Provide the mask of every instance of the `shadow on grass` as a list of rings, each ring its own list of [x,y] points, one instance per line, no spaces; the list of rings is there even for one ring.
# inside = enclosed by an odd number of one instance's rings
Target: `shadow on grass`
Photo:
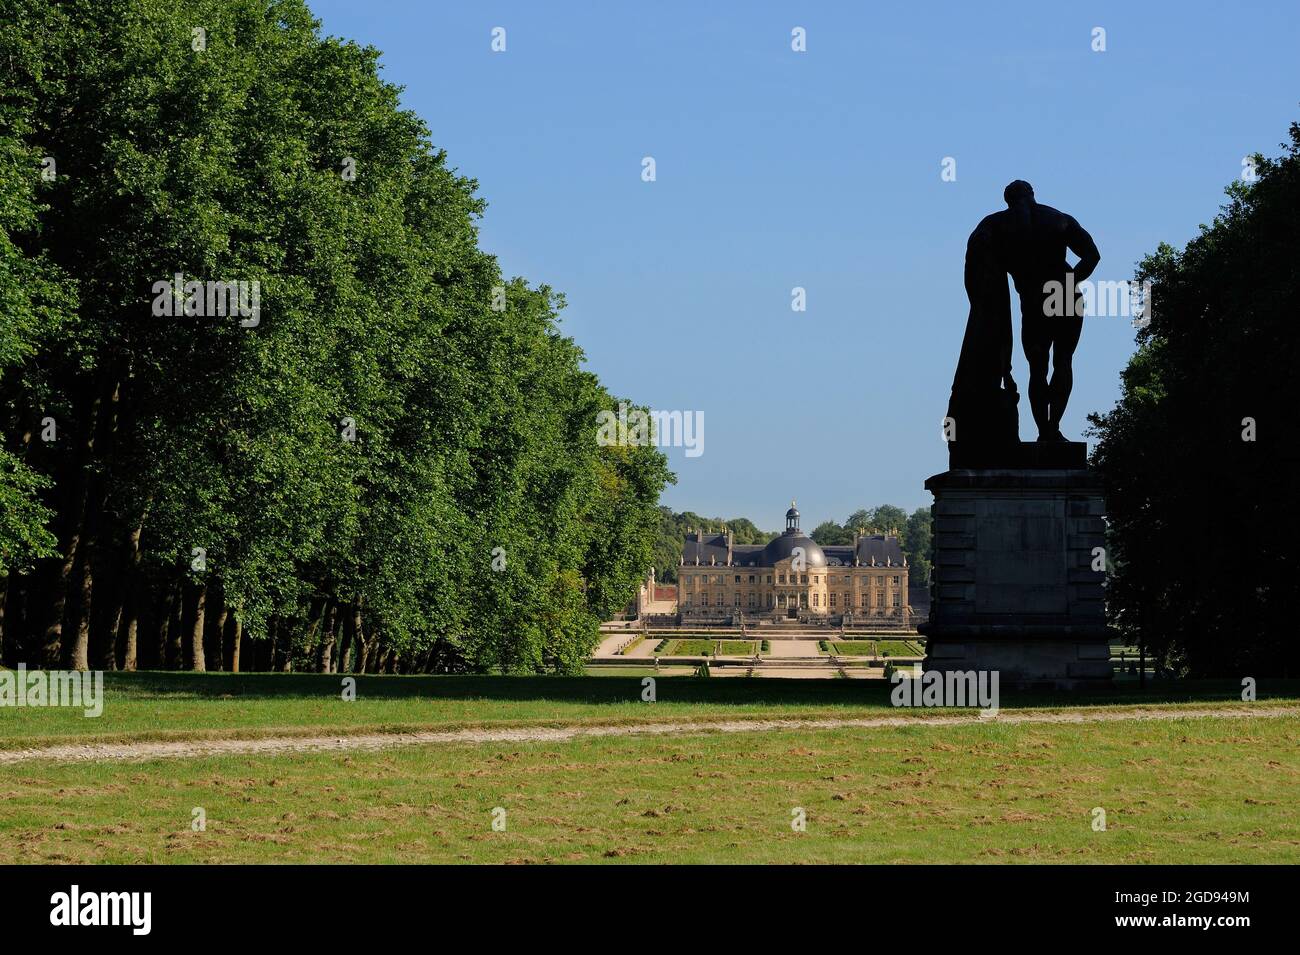
[[[357,676],[358,698],[500,700],[546,700],[588,704],[623,703],[641,698],[642,676],[506,676],[491,675]],[[661,702],[714,704],[843,706],[893,708],[890,699],[891,685],[883,680],[785,679],[702,679],[684,676],[658,676],[657,697]],[[338,696],[344,674],[208,673],[148,671],[105,673],[105,690],[123,695],[258,699]],[[1111,687],[1076,691],[1002,690],[1000,703],[1003,708],[1057,706],[1095,706],[1226,701],[1241,702],[1240,681],[1229,680],[1150,682],[1144,693],[1135,683],[1119,682]],[[1257,686],[1258,700],[1300,698],[1300,680],[1262,679]]]

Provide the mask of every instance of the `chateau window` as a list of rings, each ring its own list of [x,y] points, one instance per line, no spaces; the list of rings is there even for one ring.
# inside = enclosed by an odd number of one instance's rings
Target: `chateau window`
[[[893,576],[893,583],[895,586],[899,586],[901,581],[901,576]]]
[[[734,583],[741,583],[741,576],[739,575],[735,575],[734,578]]]
[[[812,594],[812,605],[815,607],[819,606],[819,594]]]
[[[779,574],[779,583],[784,584],[786,583],[786,578],[785,574]]]
[[[786,595],[783,593],[778,596],[778,604],[781,608],[786,606]]]
[[[851,578],[849,575],[845,575],[843,579],[843,583],[847,584],[851,583]]]
[[[814,576],[813,581],[814,584],[818,584],[820,582],[820,578],[816,576]]]
[[[739,607],[741,604],[741,596],[739,592],[734,594],[734,606]]]
[[[893,602],[892,600],[893,607],[897,608],[900,607],[900,594],[894,592],[893,597]]]
[[[852,608],[852,595],[849,593],[844,593],[844,604],[845,608]]]
[[[832,608],[836,607],[836,594],[832,592],[829,596],[829,606]],[[816,601],[816,597],[814,597],[814,602]]]
[[[748,582],[751,584],[755,583],[755,575],[749,575],[748,578]]]
[[[752,592],[747,595],[747,606],[751,607],[751,608],[755,606],[755,596]]]
[[[773,607],[774,599],[773,593],[768,592],[767,597],[766,604],[769,609]]]
[[[877,578],[877,586],[883,587],[885,583],[885,577],[881,576]]]
[[[766,578],[766,583],[770,585],[773,581],[772,575],[767,575]]]
[[[808,575],[804,574],[801,577],[800,583],[804,585],[808,585]]]
[[[701,595],[701,607],[709,607],[709,598],[707,592],[706,592]]]

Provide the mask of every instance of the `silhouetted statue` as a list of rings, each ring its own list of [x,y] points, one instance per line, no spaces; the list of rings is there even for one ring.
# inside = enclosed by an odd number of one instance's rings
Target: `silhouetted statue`
[[[1091,237],[1073,217],[1036,202],[1031,184],[1017,179],[1003,193],[1009,209],[983,218],[968,240],[964,280],[971,307],[947,415],[954,421],[956,443],[966,448],[993,449],[1018,443],[1018,393],[1011,375],[1011,318],[1006,276],[1011,274],[1022,304],[1022,343],[1030,369],[1029,400],[1041,442],[1066,442],[1059,427],[1072,387],[1072,357],[1082,331],[1083,307],[1077,287],[1093,273],[1101,257]],[[1067,249],[1080,258],[1072,269],[1066,259]]]

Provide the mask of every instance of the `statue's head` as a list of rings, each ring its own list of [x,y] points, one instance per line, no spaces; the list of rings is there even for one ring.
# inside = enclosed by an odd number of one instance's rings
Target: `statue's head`
[[[1021,180],[1015,180],[1004,188],[1004,199],[1009,207],[1021,202],[1034,202],[1034,189],[1028,182]]]

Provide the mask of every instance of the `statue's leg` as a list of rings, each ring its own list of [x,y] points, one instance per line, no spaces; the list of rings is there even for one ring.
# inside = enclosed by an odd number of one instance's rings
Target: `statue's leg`
[[[1053,370],[1049,390],[1049,425],[1051,432],[1059,435],[1060,424],[1071,393],[1073,384],[1072,357],[1080,339],[1083,319],[1082,315],[1055,319],[1055,334],[1052,347],[1052,362]]]
[[[1050,410],[1050,395],[1048,372],[1052,340],[1049,319],[1035,315],[1027,308],[1022,313],[1022,344],[1029,368],[1028,395],[1032,413],[1041,438],[1051,437]]]

